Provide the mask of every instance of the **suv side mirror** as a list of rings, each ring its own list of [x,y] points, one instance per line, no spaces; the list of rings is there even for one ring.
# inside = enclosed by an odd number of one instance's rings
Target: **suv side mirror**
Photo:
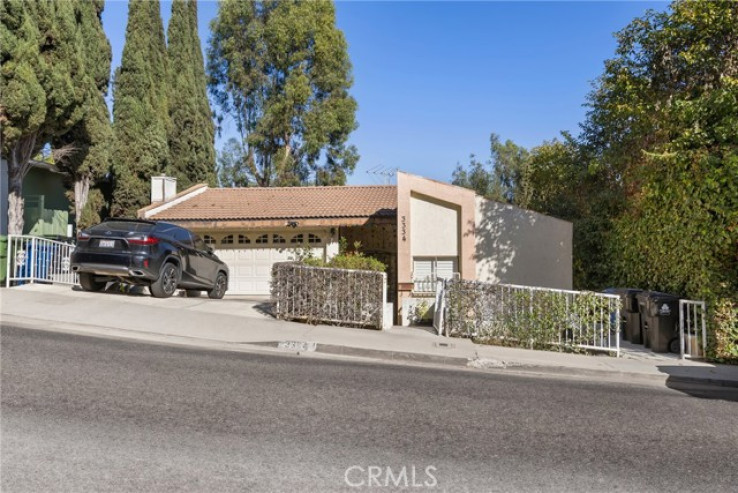
[[[213,249],[210,245],[206,245],[205,248],[205,249],[207,252],[207,253],[211,254],[213,253]]]

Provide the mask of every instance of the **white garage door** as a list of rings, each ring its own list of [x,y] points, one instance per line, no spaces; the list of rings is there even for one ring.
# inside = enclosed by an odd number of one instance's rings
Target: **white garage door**
[[[230,272],[228,294],[255,295],[270,295],[270,290],[272,263],[294,259],[294,252],[287,248],[220,248],[216,247],[215,252],[219,258],[227,264]],[[315,257],[323,257],[324,248],[311,248]]]

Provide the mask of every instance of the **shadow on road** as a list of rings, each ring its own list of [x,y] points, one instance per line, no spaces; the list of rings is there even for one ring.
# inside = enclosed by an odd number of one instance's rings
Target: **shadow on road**
[[[725,368],[717,366],[694,367],[676,366],[664,366],[658,366],[659,371],[668,375],[666,383],[667,387],[697,398],[722,400],[738,402],[738,380],[734,379],[738,372],[738,368]]]

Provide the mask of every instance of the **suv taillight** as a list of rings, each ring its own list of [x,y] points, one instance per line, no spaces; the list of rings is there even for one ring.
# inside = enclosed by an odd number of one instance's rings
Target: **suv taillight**
[[[159,243],[159,238],[152,236],[143,236],[145,237],[134,239],[128,239],[129,244],[144,246],[150,246],[155,245]]]

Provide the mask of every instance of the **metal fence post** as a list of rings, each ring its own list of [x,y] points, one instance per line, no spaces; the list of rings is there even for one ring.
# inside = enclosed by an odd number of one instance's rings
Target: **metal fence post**
[[[620,339],[621,335],[620,308],[620,302],[616,303],[616,318],[615,316],[616,324],[616,357],[619,358],[620,356]]]
[[[684,321],[684,300],[679,300],[679,328],[680,350],[680,359],[685,359],[685,346]]]
[[[6,288],[10,288],[11,268],[11,257],[16,257],[13,253],[14,247],[13,243],[15,239],[14,235],[8,235],[6,266]],[[13,267],[15,267],[15,262],[13,262]]]
[[[31,250],[29,258],[31,263],[30,266],[30,284],[34,284],[35,275],[36,271],[35,267],[36,261],[35,257],[37,254],[36,242],[36,238],[31,238]]]
[[[702,326],[702,358],[706,358],[707,339],[706,324],[705,318],[707,314],[706,309],[706,302],[702,301],[701,304],[702,312],[701,310]]]

